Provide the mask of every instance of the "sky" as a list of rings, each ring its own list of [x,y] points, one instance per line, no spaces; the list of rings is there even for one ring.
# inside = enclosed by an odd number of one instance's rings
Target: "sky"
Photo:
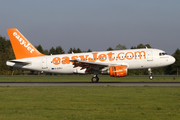
[[[118,44],[125,45],[129,50],[132,46],[136,46],[140,44],[150,44],[151,47],[163,50],[170,54],[173,54],[177,48],[180,48],[180,0],[2,0],[0,6],[0,35],[9,39],[6,29],[9,28],[16,28],[35,46],[41,45],[45,49],[49,49],[53,47],[61,46],[67,54],[67,52],[71,47],[79,48],[86,51],[90,49],[93,51],[102,51],[106,50],[110,47],[115,48]]]

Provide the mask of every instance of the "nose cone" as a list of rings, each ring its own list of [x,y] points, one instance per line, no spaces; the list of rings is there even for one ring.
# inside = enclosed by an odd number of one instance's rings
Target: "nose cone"
[[[170,60],[171,65],[172,64],[176,61],[174,57],[172,56],[171,55],[169,62]]]

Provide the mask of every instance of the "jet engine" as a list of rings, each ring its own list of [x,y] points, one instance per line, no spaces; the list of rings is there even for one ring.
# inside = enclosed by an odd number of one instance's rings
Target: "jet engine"
[[[109,72],[111,77],[123,77],[127,76],[128,70],[127,71],[127,66],[125,65],[121,65],[119,66],[113,66],[109,67]]]

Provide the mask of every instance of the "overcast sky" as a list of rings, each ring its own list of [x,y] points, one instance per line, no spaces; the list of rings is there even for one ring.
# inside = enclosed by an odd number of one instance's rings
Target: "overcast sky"
[[[133,46],[139,45],[140,43],[145,44],[150,44],[154,48],[162,49],[163,50],[170,54],[173,54],[177,48],[180,48],[180,0],[2,0],[0,3],[0,35],[5,37],[9,39],[6,29],[9,28],[17,28],[33,45],[37,45],[41,44],[43,48],[48,50],[52,47],[60,46],[67,52],[72,47],[79,48],[82,50],[88,50],[89,48],[93,51],[98,51],[105,50],[110,47],[115,48],[119,44],[125,45],[129,49]]]

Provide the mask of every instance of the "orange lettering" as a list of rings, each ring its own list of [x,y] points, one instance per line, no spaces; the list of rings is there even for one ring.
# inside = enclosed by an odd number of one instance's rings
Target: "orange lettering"
[[[113,61],[114,59],[112,55],[115,54],[111,52],[106,54],[109,56],[109,61]]]
[[[132,52],[128,52],[125,54],[126,58],[127,59],[129,60],[133,59],[133,55],[134,55]],[[127,54],[132,54],[128,56],[130,56],[131,57],[126,57],[129,55]]]
[[[126,57],[123,58],[122,59],[120,55],[123,54],[124,57],[124,52],[122,52],[118,54],[119,60],[124,60],[125,58]]]
[[[78,60],[78,56],[72,56],[71,59],[74,60]]]
[[[93,58],[89,58],[89,60],[88,58],[89,62],[95,62],[97,59],[97,54],[99,53],[91,53],[93,54]]]
[[[59,65],[61,60],[59,57],[55,57],[52,61],[53,64],[55,65]]]
[[[85,58],[84,55],[80,55],[82,56],[78,56],[80,57],[82,61],[86,61],[86,60],[89,55],[85,55]]]
[[[70,64],[70,62],[69,57],[64,57],[62,58],[63,60],[62,64]]]
[[[136,53],[135,51],[135,59],[137,59],[137,53],[138,53],[140,60],[141,58],[141,53],[144,53],[144,59],[146,59],[145,52],[143,51],[139,52],[138,50]]]
[[[99,61],[103,62],[106,61],[106,55],[104,54],[100,54],[98,57]]]
[[[71,60],[78,60],[78,56],[73,56],[72,55]],[[73,61],[72,63],[74,63]]]

